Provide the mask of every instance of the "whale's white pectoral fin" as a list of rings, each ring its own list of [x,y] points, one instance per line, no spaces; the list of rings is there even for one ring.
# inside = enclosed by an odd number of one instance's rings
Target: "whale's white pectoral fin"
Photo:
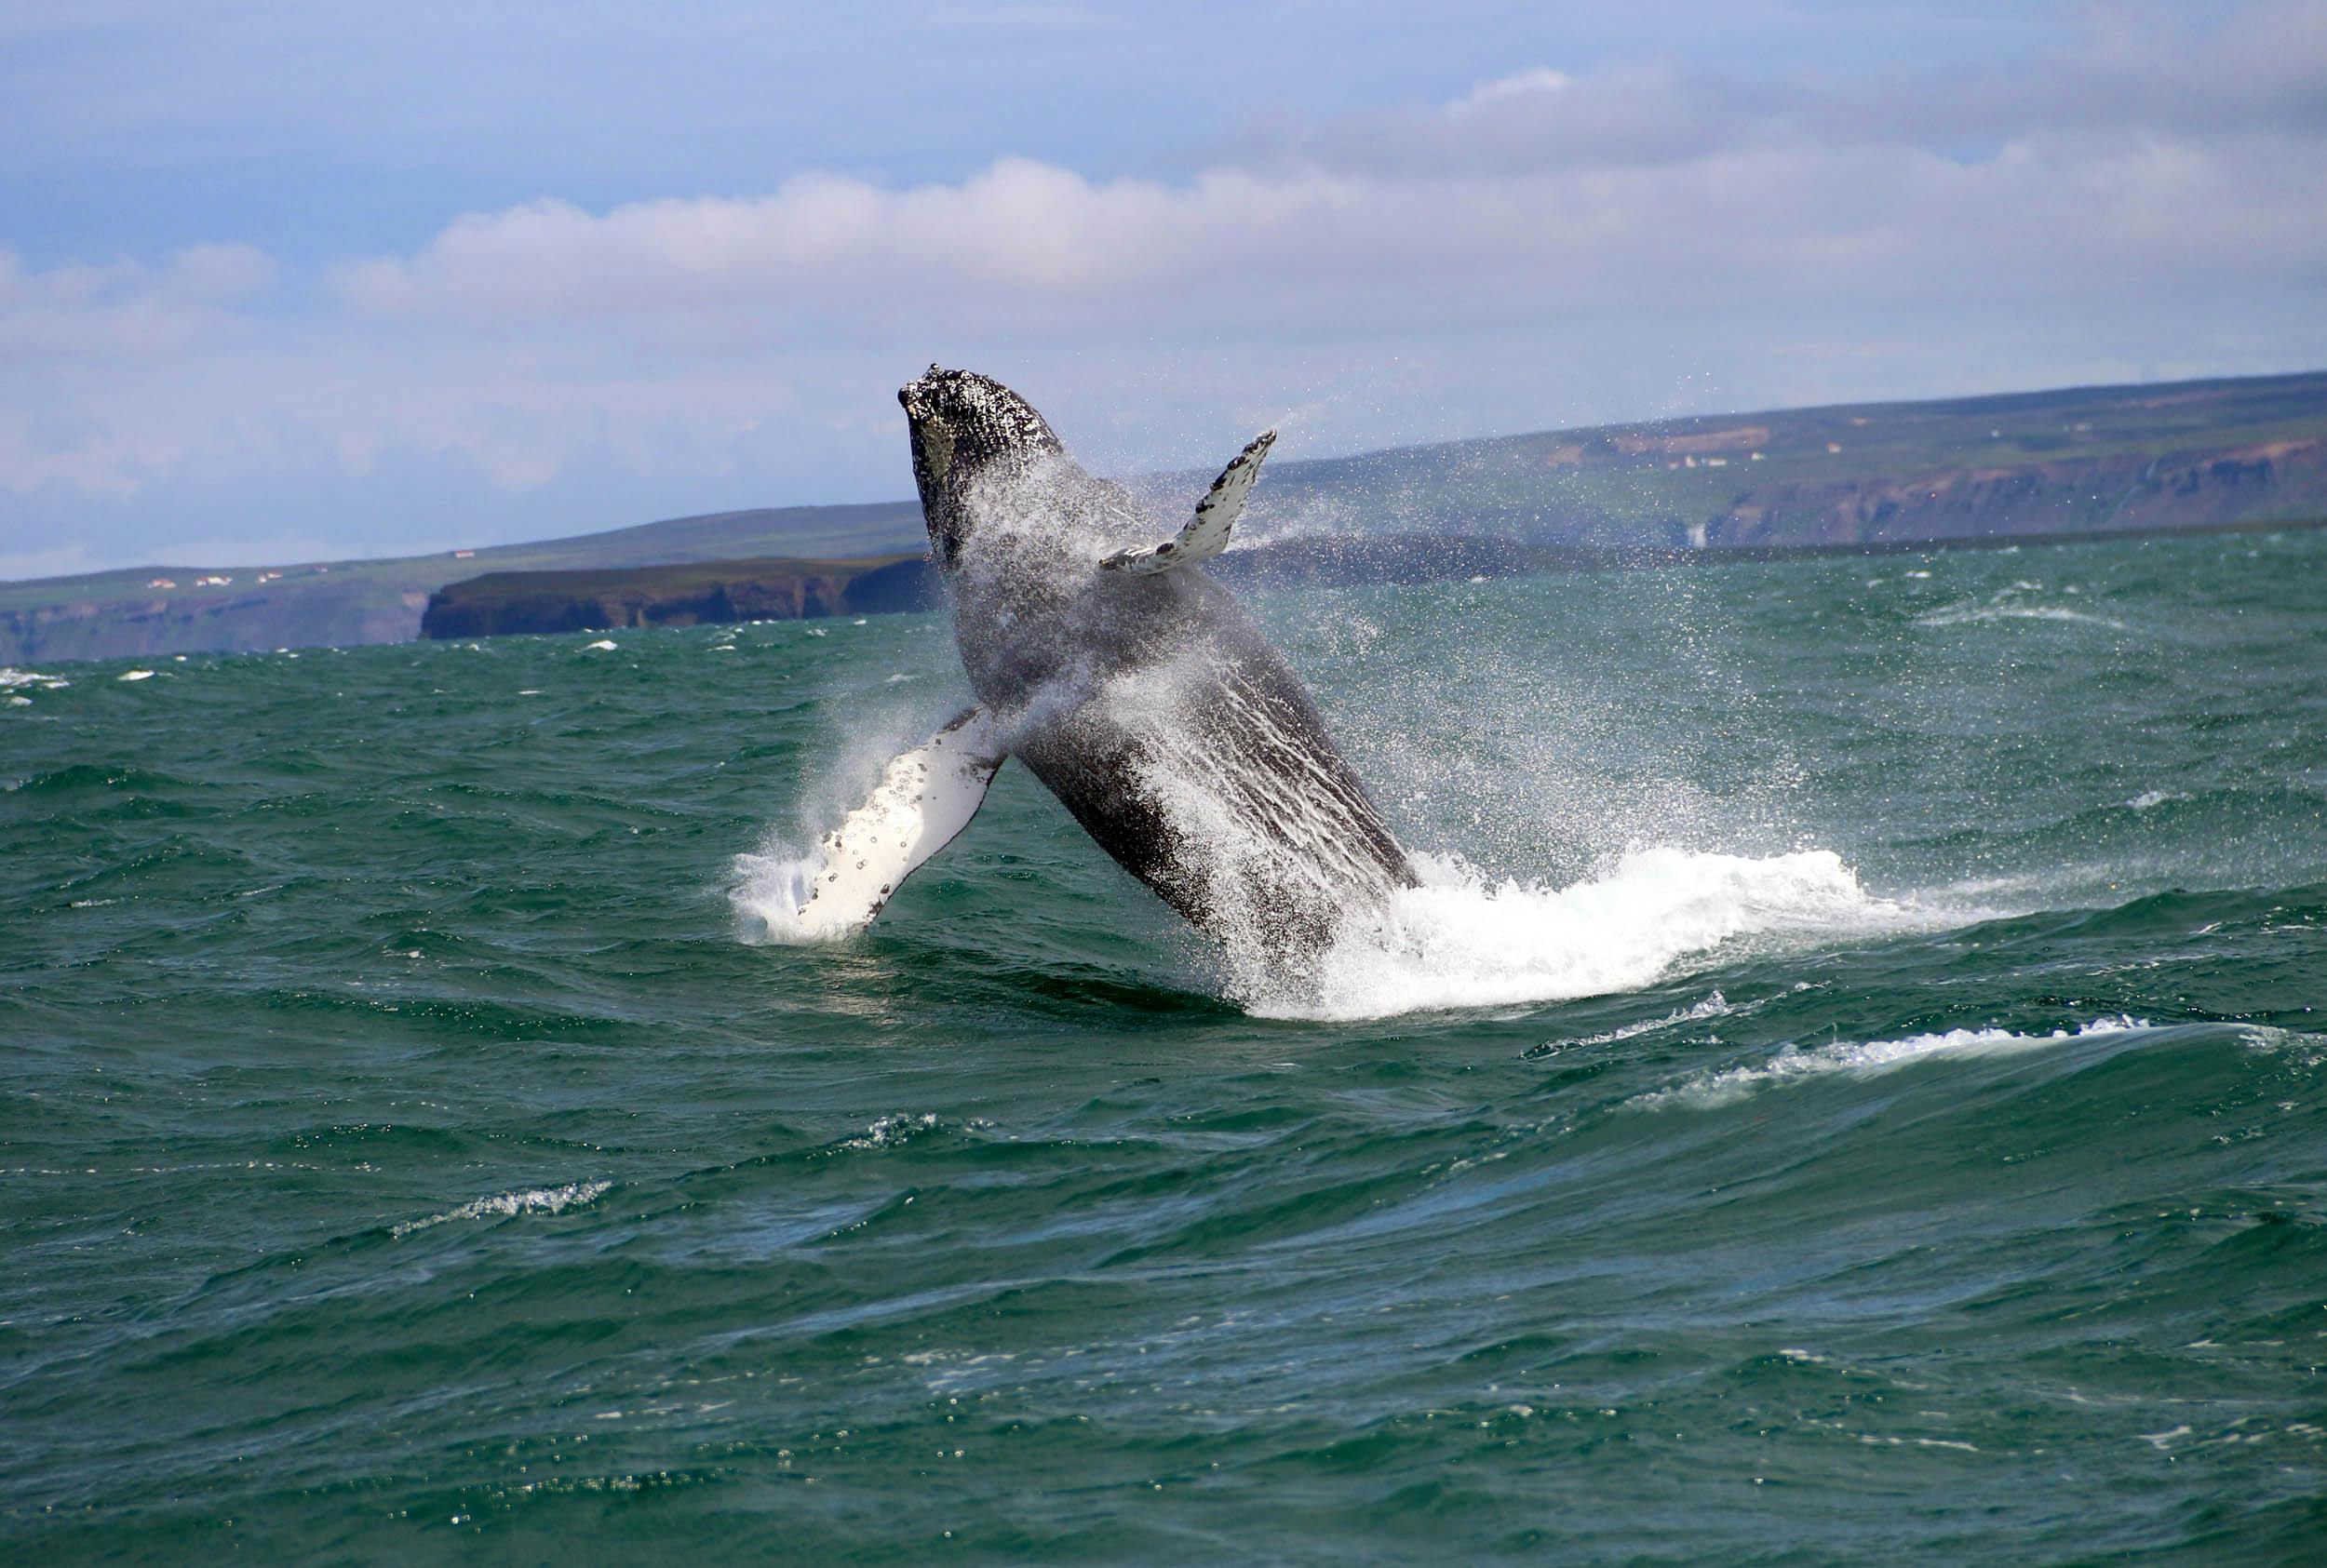
[[[992,778],[1007,755],[999,743],[995,722],[984,709],[973,707],[948,723],[930,741],[891,760],[872,796],[821,841],[823,863],[816,870],[800,912],[802,920],[832,931],[860,929],[874,918],[905,878],[961,832],[979,809]]]
[[[1276,437],[1273,430],[1259,435],[1226,467],[1196,505],[1194,516],[1174,540],[1142,550],[1124,550],[1105,559],[1103,568],[1145,575],[1212,558],[1225,549],[1261,465]]]

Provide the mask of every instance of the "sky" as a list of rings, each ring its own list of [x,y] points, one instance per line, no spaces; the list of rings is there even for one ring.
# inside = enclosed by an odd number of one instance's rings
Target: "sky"
[[[2327,367],[2327,0],[2088,5],[2026,0],[1634,0],[1607,3],[805,4],[277,0],[13,0],[0,10],[0,579],[158,562],[198,565],[394,555],[584,532],[693,512],[907,497],[911,488],[896,387],[933,361],[987,370],[1027,393],[1091,466],[1113,472],[1214,466],[1271,423],[1282,458],[1672,414]]]

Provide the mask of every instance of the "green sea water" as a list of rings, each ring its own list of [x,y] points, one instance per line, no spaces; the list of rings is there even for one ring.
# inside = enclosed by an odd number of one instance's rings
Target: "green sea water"
[[[943,617],[747,626],[45,667],[0,677],[0,1553],[9,1561],[2321,1561],[2327,1538],[2327,530],[1303,593],[1256,600],[1428,878],[1381,929],[1350,937],[1313,986],[1273,986],[1222,960],[1099,853],[1021,769],[864,936],[816,943],[786,927],[793,856],[964,694]]]

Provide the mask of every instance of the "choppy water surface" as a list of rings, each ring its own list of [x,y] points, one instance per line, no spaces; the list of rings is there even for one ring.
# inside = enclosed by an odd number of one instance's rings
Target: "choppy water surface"
[[[944,622],[899,619],[45,668],[1,676],[0,1541],[16,1559],[493,1555],[824,1560],[2064,1560],[2316,1561],[2327,1511],[2327,532],[2287,534],[1314,593],[1261,603],[1390,815],[1433,869],[1385,933],[1343,945],[1319,991],[1251,994],[1015,769],[970,831],[854,942],[799,943],[782,926],[785,860],[962,693]]]

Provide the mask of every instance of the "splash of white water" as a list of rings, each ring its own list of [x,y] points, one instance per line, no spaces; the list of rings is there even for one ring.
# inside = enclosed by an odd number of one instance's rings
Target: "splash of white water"
[[[1384,919],[1354,922],[1341,932],[1309,984],[1256,988],[1241,999],[1263,1015],[1349,1020],[1422,1011],[1557,1000],[1645,987],[1717,949],[1757,939],[1809,941],[1914,925],[1922,918],[1913,907],[1868,894],[1836,854],[1820,850],[1760,858],[1651,847],[1629,851],[1605,875],[1559,889],[1514,880],[1488,881],[1459,860],[1417,855],[1424,885],[1398,893]]]

